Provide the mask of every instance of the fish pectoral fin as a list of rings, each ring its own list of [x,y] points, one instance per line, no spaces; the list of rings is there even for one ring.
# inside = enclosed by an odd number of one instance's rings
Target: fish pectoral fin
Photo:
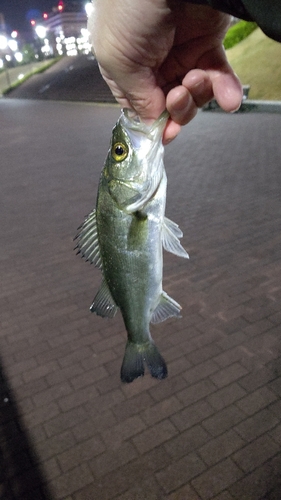
[[[77,244],[75,248],[77,250],[77,254],[81,254],[82,258],[84,258],[91,263],[93,263],[102,270],[102,263],[99,246],[97,231],[96,210],[94,209],[86,218],[82,225],[78,228],[78,232],[74,239],[77,240]]]
[[[181,316],[180,311],[181,313],[181,306],[173,299],[167,294],[163,291],[161,295],[160,300],[158,305],[154,311],[151,318],[151,323],[159,323],[164,321],[170,317],[176,317],[180,318]]]
[[[117,312],[118,308],[113,299],[111,293],[105,280],[102,283],[100,288],[96,295],[92,304],[90,307],[91,312],[93,312],[102,317],[113,318]]]
[[[189,258],[189,256],[185,249],[181,245],[179,240],[183,235],[183,234],[178,225],[166,217],[164,217],[164,222],[162,228],[162,243],[165,250],[178,256],[185,258]]]

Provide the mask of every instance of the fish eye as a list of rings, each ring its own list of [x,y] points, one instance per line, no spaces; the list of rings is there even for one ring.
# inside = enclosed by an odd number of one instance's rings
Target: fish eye
[[[118,142],[112,146],[112,151],[111,151],[113,159],[118,162],[122,161],[123,160],[127,157],[128,153],[128,149],[126,145],[124,143]]]

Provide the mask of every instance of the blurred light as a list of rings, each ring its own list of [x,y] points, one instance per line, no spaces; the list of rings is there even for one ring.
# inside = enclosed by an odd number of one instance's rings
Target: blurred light
[[[59,1],[58,6],[58,10],[61,11],[63,10],[64,6],[64,2],[63,1]]]
[[[16,40],[9,40],[8,43],[9,48],[14,52],[18,50],[18,44]]]
[[[43,18],[46,19],[48,19],[48,15],[45,11],[43,14]]]
[[[6,48],[8,44],[7,38],[4,35],[0,35],[0,50],[2,50]]]
[[[93,6],[92,2],[89,2],[85,4],[85,10],[88,17],[90,16],[92,12],[94,7]]]
[[[13,39],[17,38],[18,34],[18,32],[14,30],[11,34],[11,36]]]
[[[23,54],[20,52],[16,52],[14,56],[17,62],[20,63],[23,61]]]
[[[12,59],[13,58],[9,55],[5,55],[5,58],[9,63]]]
[[[37,27],[36,25],[35,31],[38,37],[41,38],[45,38],[46,36],[46,32],[47,32],[46,28],[40,25],[38,25]]]
[[[24,78],[25,75],[22,73],[18,75],[18,79],[20,80]]]
[[[30,22],[32,26],[35,26],[36,22],[33,18]]]

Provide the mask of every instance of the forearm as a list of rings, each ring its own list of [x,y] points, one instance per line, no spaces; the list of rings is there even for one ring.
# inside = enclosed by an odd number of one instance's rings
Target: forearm
[[[184,0],[189,3],[209,5],[215,9],[232,15],[238,18],[250,21],[255,21],[264,32],[268,36],[280,42],[281,42],[281,0]]]

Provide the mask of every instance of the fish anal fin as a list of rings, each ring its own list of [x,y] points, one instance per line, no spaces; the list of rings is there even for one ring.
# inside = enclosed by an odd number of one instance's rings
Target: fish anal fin
[[[117,312],[118,308],[113,299],[111,293],[105,280],[104,280],[99,290],[96,295],[92,304],[90,307],[91,312],[93,312],[102,317],[113,318]]]
[[[158,305],[154,311],[151,318],[151,323],[159,323],[164,321],[170,317],[176,317],[180,318],[181,316],[180,311],[181,313],[181,306],[173,299],[163,291],[161,295],[160,300]]]
[[[189,258],[189,256],[185,249],[181,245],[179,240],[183,235],[183,234],[178,225],[166,217],[164,217],[164,222],[162,228],[162,243],[165,250],[178,256],[185,258]]]

